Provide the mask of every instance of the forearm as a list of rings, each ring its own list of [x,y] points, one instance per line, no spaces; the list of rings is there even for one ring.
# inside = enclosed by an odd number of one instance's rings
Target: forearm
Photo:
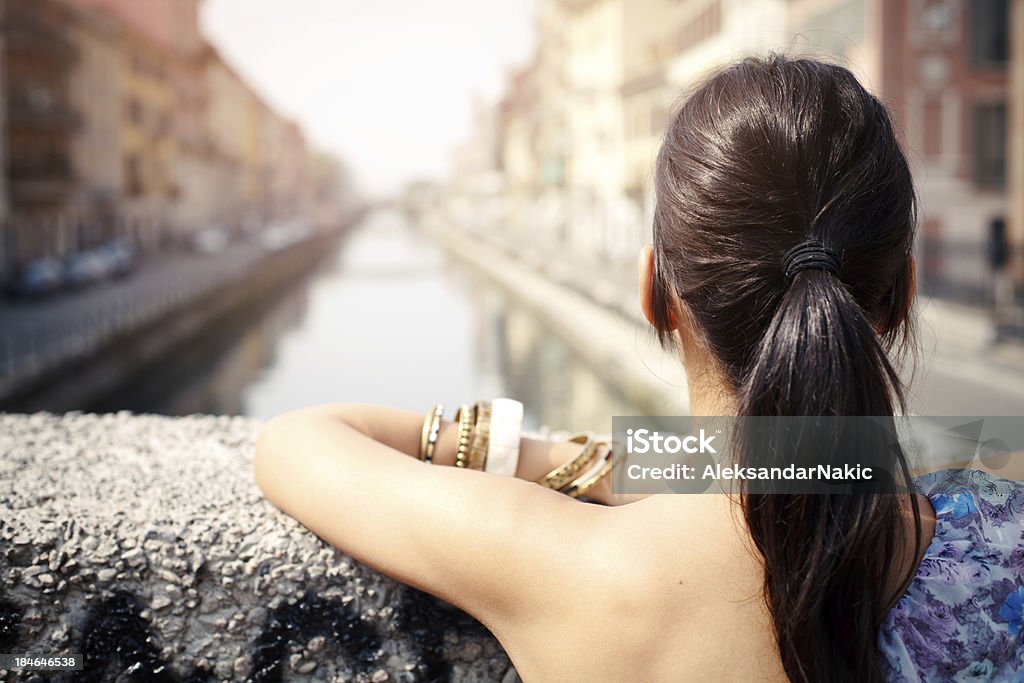
[[[306,409],[302,412],[317,414],[327,419],[340,419],[364,434],[412,457],[418,457],[419,443],[424,414],[377,406],[354,404],[334,404]],[[534,482],[579,455],[582,446],[578,443],[523,438],[520,445],[520,453],[515,477]],[[455,466],[458,438],[458,424],[443,420],[433,455],[433,464],[443,466]],[[601,503],[612,505],[623,504],[642,497],[614,495],[611,491],[611,476],[606,476],[586,496]]]

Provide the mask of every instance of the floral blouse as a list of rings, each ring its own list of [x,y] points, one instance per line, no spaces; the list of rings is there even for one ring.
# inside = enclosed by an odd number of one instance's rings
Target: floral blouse
[[[951,469],[928,474],[915,480],[918,490],[929,498],[936,512],[936,531],[909,589],[888,614],[880,634],[880,644],[889,681],[1024,681],[1024,482],[1008,480],[974,469]]]

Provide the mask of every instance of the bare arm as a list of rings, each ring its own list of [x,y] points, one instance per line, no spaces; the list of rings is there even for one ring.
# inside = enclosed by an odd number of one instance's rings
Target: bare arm
[[[578,583],[579,567],[598,572],[607,559],[608,529],[614,509],[582,503],[525,480],[536,479],[578,453],[579,445],[527,440],[523,443],[517,479],[443,466],[454,463],[455,427],[449,423],[441,433],[433,466],[414,458],[419,442],[423,414],[371,406],[340,404],[296,411],[272,420],[257,441],[255,465],[256,482],[269,500],[323,538],[359,560],[402,581],[432,593],[472,613],[489,625],[515,616],[518,621],[550,613],[551,595],[567,596],[566,584]],[[593,495],[610,498],[607,489]]]

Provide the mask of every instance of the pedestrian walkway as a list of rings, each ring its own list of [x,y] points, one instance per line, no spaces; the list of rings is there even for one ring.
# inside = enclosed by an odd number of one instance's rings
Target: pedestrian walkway
[[[918,364],[911,383],[913,412],[926,415],[1024,415],[1024,342],[1018,339],[995,341],[992,321],[985,311],[940,300],[920,297],[917,305],[919,348]]]
[[[113,337],[157,319],[162,315],[212,292],[232,279],[244,276],[267,252],[256,242],[241,242],[216,255],[177,253],[144,262],[138,271],[121,280],[113,280],[76,292],[64,292],[44,300],[20,302],[0,301],[0,396],[8,395],[22,382],[58,366],[72,358],[83,357]]]

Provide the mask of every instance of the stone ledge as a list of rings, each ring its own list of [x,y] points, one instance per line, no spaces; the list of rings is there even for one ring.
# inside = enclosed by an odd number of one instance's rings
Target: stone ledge
[[[382,576],[333,549],[263,499],[251,478],[251,451],[260,423],[242,417],[171,417],[117,415],[0,415],[0,653],[84,653],[85,669],[58,680],[221,681],[233,680],[392,681],[519,681],[498,641],[474,619],[441,601]],[[16,680],[55,680],[52,674],[1,672]]]

